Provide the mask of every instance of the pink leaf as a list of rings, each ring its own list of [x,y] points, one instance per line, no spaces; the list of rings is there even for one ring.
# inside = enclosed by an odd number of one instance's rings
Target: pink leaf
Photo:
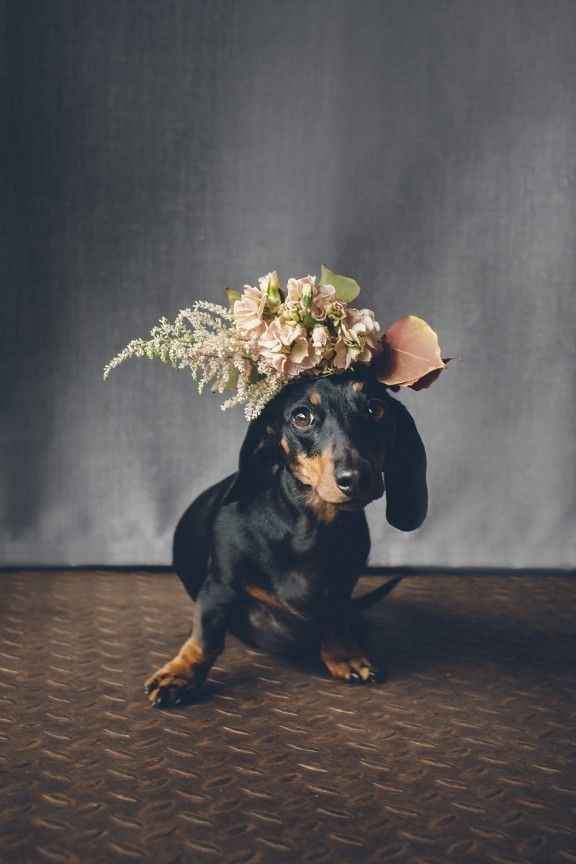
[[[392,387],[411,387],[416,390],[423,389],[433,383],[449,361],[442,358],[437,334],[423,319],[410,315],[395,322],[385,333],[382,340],[382,349],[375,360],[376,372],[379,381]]]

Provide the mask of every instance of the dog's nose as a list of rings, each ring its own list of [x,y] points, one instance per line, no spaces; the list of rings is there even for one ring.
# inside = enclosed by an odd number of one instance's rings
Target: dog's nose
[[[349,495],[353,492],[357,483],[359,471],[348,469],[340,469],[335,475],[336,483],[338,487],[344,494]]]

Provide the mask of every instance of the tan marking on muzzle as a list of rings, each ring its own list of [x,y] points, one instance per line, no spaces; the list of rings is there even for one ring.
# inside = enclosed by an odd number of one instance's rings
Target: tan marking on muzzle
[[[347,497],[337,486],[335,478],[335,469],[332,448],[328,447],[322,453],[312,456],[298,455],[293,466],[293,473],[301,482],[310,487],[318,498],[326,504],[337,505],[346,501]]]
[[[285,435],[283,435],[280,442],[282,448],[286,454],[289,454],[289,445],[287,439]]]

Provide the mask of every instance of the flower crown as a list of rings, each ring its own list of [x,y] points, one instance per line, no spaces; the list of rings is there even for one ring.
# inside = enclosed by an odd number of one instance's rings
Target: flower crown
[[[329,375],[348,370],[360,364],[372,364],[378,380],[394,389],[405,387],[420,389],[430,385],[449,362],[442,358],[436,334],[425,321],[414,316],[403,317],[383,333],[371,310],[350,306],[361,291],[355,280],[335,274],[323,266],[320,281],[314,276],[288,279],[284,290],[275,271],[258,279],[258,287],[246,285],[241,293],[228,289],[229,308],[200,300],[187,309],[181,310],[172,324],[165,317],[152,329],[149,340],[137,339],[130,342],[104,369],[104,379],[121,363],[131,357],[158,359],[177,368],[189,369],[201,393],[208,383],[216,393],[233,392],[222,404],[222,410],[243,403],[247,420],[255,419],[269,400],[291,380],[303,375]]]

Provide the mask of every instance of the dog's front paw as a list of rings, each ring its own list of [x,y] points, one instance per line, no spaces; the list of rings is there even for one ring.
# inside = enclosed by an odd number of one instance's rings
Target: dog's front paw
[[[363,656],[352,657],[328,656],[325,654],[323,657],[325,665],[332,676],[337,679],[346,681],[351,684],[372,684],[377,680],[378,674],[376,669],[372,662],[367,658]]]
[[[185,662],[182,658],[176,657],[154,673],[145,683],[145,692],[152,704],[158,708],[174,706],[189,700],[201,687],[206,677],[206,670]]]

